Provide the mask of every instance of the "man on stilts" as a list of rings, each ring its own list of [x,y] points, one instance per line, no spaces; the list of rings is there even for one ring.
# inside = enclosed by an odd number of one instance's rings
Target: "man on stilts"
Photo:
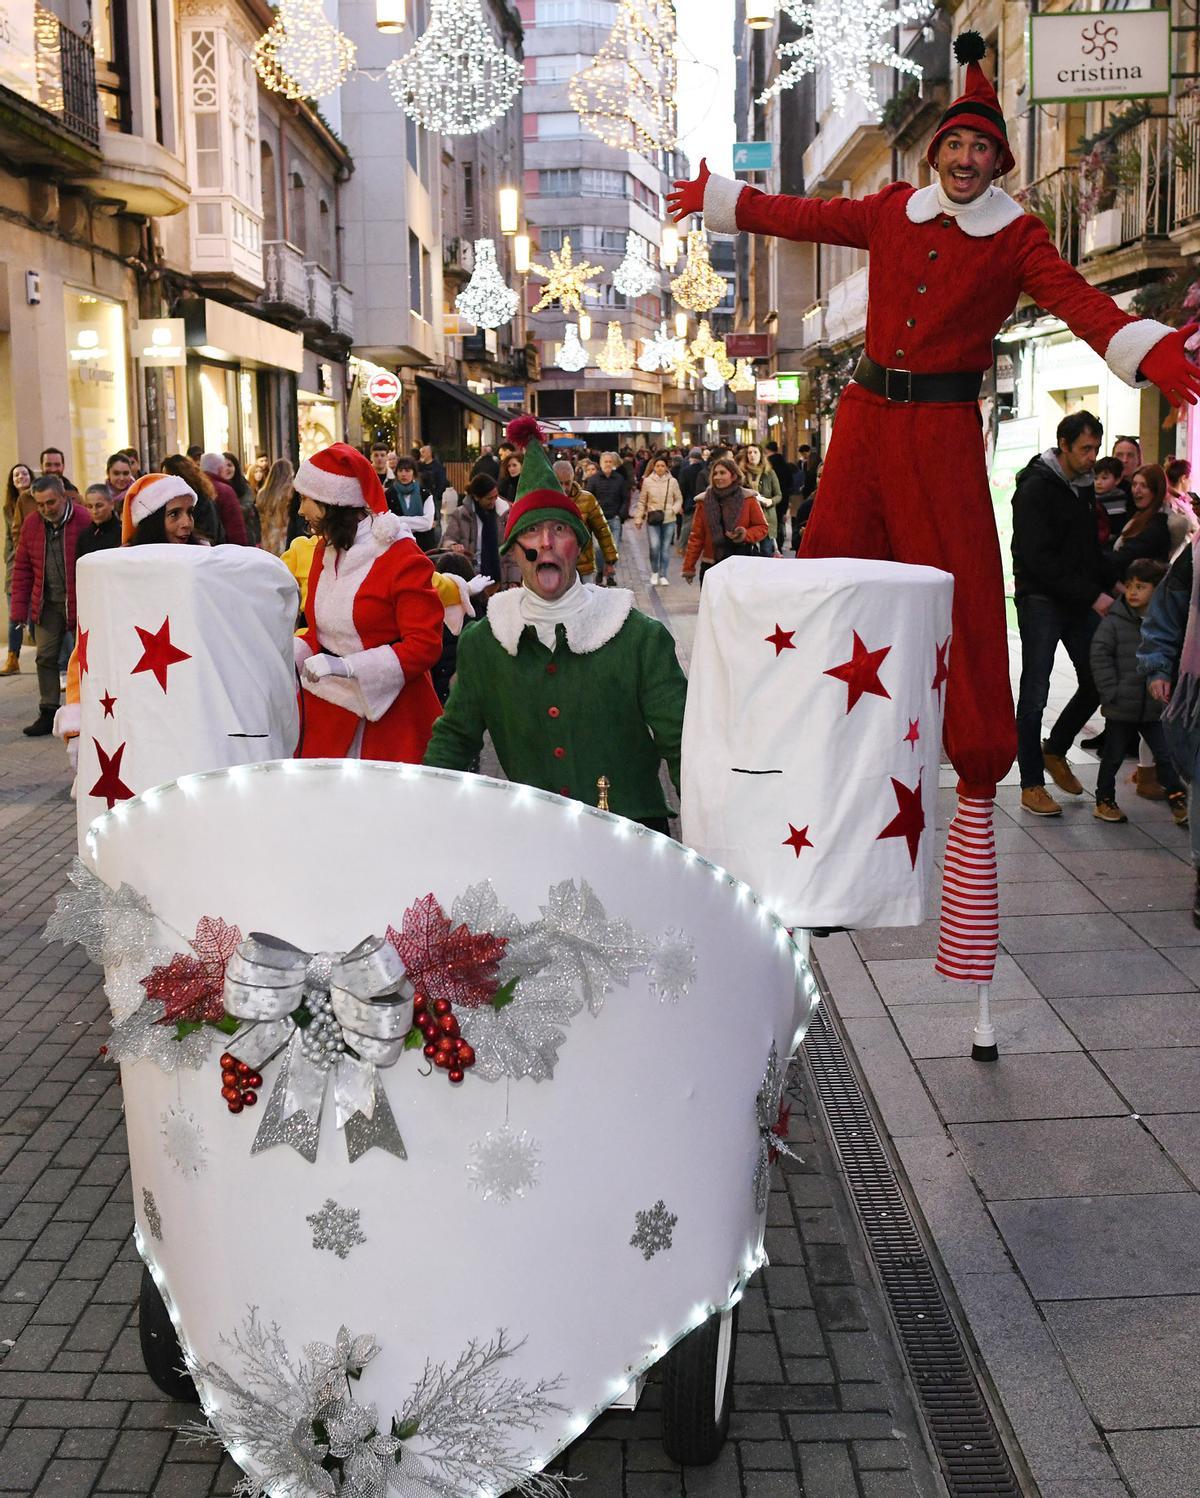
[[[711,174],[703,161],[696,181],[678,183],[667,204],[676,221],[700,211],[710,231],[755,233],[870,250],[866,349],[840,401],[819,494],[800,552],[805,557],[853,556],[938,566],[955,576],[953,651],[946,683],[944,743],[959,778],[960,805],[948,848],[937,970],[952,978],[986,985],[993,975],[997,929],[991,802],[1016,753],[1015,717],[1009,680],[1002,568],[987,476],[978,401],[983,372],[992,366],[992,341],[1023,293],[1060,318],[1128,384],[1155,383],[1175,406],[1198,399],[1200,373],[1183,348],[1197,324],[1181,330],[1126,314],[1059,256],[1041,220],[1027,213],[995,183],[1015,166],[997,96],[980,66],[986,44],[976,32],[958,37],[954,55],[967,66],[964,93],[945,110],[927,153],[938,179],[920,190],[897,182],[866,198],[819,200],[770,194]]]

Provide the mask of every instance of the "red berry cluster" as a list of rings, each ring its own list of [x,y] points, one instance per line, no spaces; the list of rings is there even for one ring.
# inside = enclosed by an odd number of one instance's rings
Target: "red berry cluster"
[[[236,1114],[242,1112],[244,1107],[255,1105],[263,1082],[262,1076],[247,1064],[239,1060],[227,1051],[220,1058],[222,1073],[222,1095],[230,1112]]]
[[[475,1064],[475,1053],[473,1047],[461,1037],[457,1019],[453,1015],[451,1002],[444,998],[434,1000],[431,1005],[424,994],[416,994],[414,1001],[414,1023],[424,1037],[423,1053],[435,1066],[446,1071],[450,1082],[456,1085],[464,1080],[465,1070]]]

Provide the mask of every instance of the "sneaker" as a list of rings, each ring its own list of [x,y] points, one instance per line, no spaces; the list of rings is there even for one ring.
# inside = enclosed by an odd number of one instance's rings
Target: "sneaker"
[[[650,586],[657,586],[660,578],[656,572],[651,572],[649,580]]]
[[[42,710],[36,720],[22,730],[23,734],[28,737],[48,736],[52,733],[55,713]]]
[[[1129,820],[1114,801],[1106,800],[1098,800],[1095,805],[1093,813],[1095,818],[1111,823],[1123,823]]]
[[[1044,742],[1042,746],[1044,766],[1058,788],[1071,795],[1079,795],[1083,793],[1083,787],[1071,768],[1065,756],[1049,753]]]
[[[669,578],[665,573],[659,576],[659,586],[664,587],[669,586]]]
[[[1059,816],[1062,812],[1061,806],[1049,795],[1044,786],[1036,786],[1021,789],[1021,805],[1024,810],[1040,816]]]
[[[1188,800],[1187,793],[1183,791],[1178,791],[1168,794],[1167,798],[1175,822],[1178,827],[1187,829],[1189,825],[1188,814]]]

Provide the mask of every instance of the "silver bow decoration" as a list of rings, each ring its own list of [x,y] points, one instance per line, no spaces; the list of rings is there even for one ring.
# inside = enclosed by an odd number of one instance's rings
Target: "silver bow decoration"
[[[350,1162],[376,1146],[404,1159],[408,1157],[377,1070],[396,1063],[412,1025],[413,993],[397,950],[383,938],[371,936],[347,953],[309,953],[275,937],[253,932],[239,946],[226,966],[223,999],[227,1013],[252,1023],[230,1042],[230,1050],[257,1071],[281,1050],[286,1050],[251,1151],[256,1154],[277,1144],[288,1144],[313,1164],[318,1151],[321,1113],[328,1085],[332,1079],[337,1128],[343,1130]],[[300,1027],[291,1016],[302,1004],[312,1018]]]

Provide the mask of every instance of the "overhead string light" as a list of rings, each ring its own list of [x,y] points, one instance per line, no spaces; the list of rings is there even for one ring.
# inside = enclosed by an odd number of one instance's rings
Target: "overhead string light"
[[[572,79],[568,91],[570,102],[588,130],[608,145],[637,152],[671,151],[677,146],[676,111],[676,24],[674,0],[620,0],[613,29],[591,63]]]
[[[506,285],[497,263],[494,241],[486,238],[474,241],[475,264],[470,282],[456,298],[455,307],[460,314],[478,326],[494,329],[511,320],[519,307],[520,295]]]
[[[630,350],[624,337],[620,322],[610,321],[608,325],[607,339],[604,347],[597,357],[597,364],[604,374],[612,376],[632,373],[632,360]]]
[[[644,247],[646,242],[631,230],[627,234],[624,258],[613,274],[612,281],[616,290],[631,300],[645,296],[659,289],[659,273],[649,262]]]
[[[333,93],[355,68],[356,45],[328,21],[323,12],[321,0],[280,0],[277,16],[268,30],[259,37],[254,49],[254,65],[259,77],[266,87],[292,100],[316,99]]]
[[[442,135],[476,134],[494,123],[509,109],[521,86],[523,66],[498,46],[484,18],[479,0],[432,0],[429,25],[417,44],[402,58],[389,63],[386,71],[389,87],[397,106],[426,129]]]
[[[530,271],[546,281],[539,300],[531,310],[536,313],[557,302],[563,312],[582,312],[582,295],[590,280],[601,273],[602,268],[583,261],[574,263],[570,236],[564,236],[561,251],[550,250],[550,268],[531,261]]]
[[[560,346],[557,358],[555,362],[557,367],[568,372],[577,372],[586,367],[589,361],[589,356],[584,344],[580,341],[578,325],[574,322],[566,324],[564,338]]]
[[[695,228],[687,234],[687,255],[684,271],[670,283],[675,300],[684,308],[698,312],[707,312],[719,305],[727,293],[729,283],[712,267],[703,230]]]
[[[919,80],[922,76],[922,66],[897,51],[894,41],[895,28],[925,21],[933,9],[931,0],[901,0],[892,6],[880,0],[781,0],[781,8],[800,30],[798,39],[781,44],[777,50],[780,60],[789,64],[756,99],[760,106],[810,73],[827,70],[833,107],[841,110],[850,91],[856,92],[873,115],[881,112],[872,74],[872,67],[890,68]]]
[[[644,341],[642,351],[637,361],[638,368],[649,373],[672,370],[685,341],[671,336],[667,331],[665,322],[662,322],[650,339]]]

